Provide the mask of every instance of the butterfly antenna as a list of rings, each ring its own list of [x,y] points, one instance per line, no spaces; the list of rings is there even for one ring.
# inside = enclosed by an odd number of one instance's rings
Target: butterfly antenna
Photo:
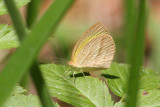
[[[86,79],[86,76],[83,71],[82,74]]]
[[[68,61],[62,58],[50,57],[53,61],[51,62],[54,63],[59,63],[63,62],[67,63]]]

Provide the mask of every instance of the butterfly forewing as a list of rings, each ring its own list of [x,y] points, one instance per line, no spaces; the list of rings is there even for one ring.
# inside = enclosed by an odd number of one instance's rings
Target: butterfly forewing
[[[106,34],[101,34],[103,35],[98,35],[98,36],[94,38],[85,45],[79,52],[75,60],[75,64],[76,66],[81,68],[83,67],[87,68],[85,67],[90,67],[105,68],[109,68],[109,67],[114,56],[115,50],[115,45],[110,35]]]
[[[101,22],[99,22],[95,24],[90,27],[82,36],[75,46],[72,53],[72,59],[71,59],[73,62],[76,53],[79,53],[77,52],[82,45],[83,45],[84,41],[90,37],[95,36],[102,34],[107,34],[107,31],[104,26]]]

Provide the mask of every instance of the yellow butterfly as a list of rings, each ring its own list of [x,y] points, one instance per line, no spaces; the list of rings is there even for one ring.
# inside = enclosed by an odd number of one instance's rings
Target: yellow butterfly
[[[98,22],[90,27],[82,36],[75,46],[72,52],[72,55],[71,60],[72,61],[68,62],[68,65],[72,66],[75,68],[80,68],[84,69],[83,72],[88,72],[90,71],[104,69],[109,68],[112,61],[114,57],[115,49],[115,44],[112,38],[107,32],[107,31],[104,26],[101,22]]]

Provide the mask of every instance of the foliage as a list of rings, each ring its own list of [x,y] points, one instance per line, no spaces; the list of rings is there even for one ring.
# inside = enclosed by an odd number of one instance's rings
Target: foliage
[[[77,107],[104,107],[108,106],[111,107],[113,104],[112,100],[111,102],[111,97],[109,93],[108,89],[106,85],[96,78],[88,77],[73,78],[68,76],[66,78],[66,74],[65,73],[70,71],[71,68],[70,67],[52,64],[47,64],[49,65],[42,65],[41,67],[47,84],[52,96],[59,98],[61,100],[71,104]],[[53,85],[54,84],[56,85]]]
[[[80,73],[77,73],[73,75],[70,75],[74,72],[79,72],[79,69],[78,71],[71,67],[59,65],[51,64],[43,64],[45,65],[41,65],[41,68],[47,84],[51,94],[54,97],[56,97],[63,101],[64,101],[78,107],[84,106],[89,107],[87,106],[105,107],[104,99],[109,107],[113,107],[113,101],[111,100],[111,96],[108,91],[108,88],[99,80],[95,78],[86,76],[84,77],[78,77],[74,78],[74,76],[78,75]],[[144,68],[143,67],[140,73],[141,76],[140,81],[140,85],[138,105],[141,107],[142,104],[144,107],[149,105],[150,106],[155,103],[158,105],[160,104],[156,102],[158,102],[160,97],[159,84],[160,84],[159,77],[156,72],[152,70]],[[109,69],[108,70],[104,70],[103,69],[102,74],[107,82],[108,87],[110,88],[112,92],[118,96],[120,96],[124,102],[126,98],[126,94],[128,90],[127,88],[128,74],[128,65],[124,64],[113,63]],[[125,105],[119,102],[114,105],[116,107],[116,106]],[[71,73],[69,74],[67,76],[67,73]],[[72,71],[72,73],[69,72]],[[57,85],[52,85],[55,84]],[[151,99],[154,98],[156,99]],[[78,101],[79,103],[76,102]]]
[[[15,48],[19,46],[19,42],[14,29],[12,26],[4,25],[0,25],[0,49],[4,49]]]
[[[0,91],[1,96],[0,97],[0,106],[2,106],[7,98],[9,96],[16,85],[21,79],[23,76],[28,70],[34,60],[34,59],[38,53],[42,45],[43,45],[50,35],[49,35],[56,26],[67,10],[70,6],[72,4],[73,0],[67,0],[62,3],[63,2],[59,1],[58,0],[53,3],[45,14],[37,24],[38,25],[34,26],[32,30],[28,33],[28,37],[25,33],[23,29],[25,29],[21,20],[19,13],[16,8],[13,1],[7,0],[4,1],[8,9],[13,22],[16,29],[16,33],[17,33],[20,40],[24,39],[23,43],[22,43],[20,48],[18,48],[14,54],[10,59],[7,64],[2,71],[1,75],[0,76],[0,82],[1,86]],[[26,39],[25,39],[22,37],[26,35]],[[43,96],[43,98],[45,97],[46,99],[46,96]],[[39,39],[37,42],[37,38]],[[9,80],[7,79],[9,76]],[[22,66],[20,65],[21,63],[22,65]]]
[[[19,8],[25,5],[31,1],[29,0],[14,0],[17,7]],[[7,10],[3,0],[0,0],[0,15],[6,14],[7,12]]]
[[[103,71],[103,75],[108,75],[108,78],[104,78],[107,80],[107,83],[109,87],[112,91],[113,92],[118,96],[122,97],[123,99],[126,95],[127,91],[127,86],[128,78],[127,80],[129,73],[129,66],[125,64],[123,64],[113,63],[109,69]],[[140,84],[139,88],[142,90],[146,90],[147,91],[155,89],[158,89],[159,87],[160,82],[159,75],[157,75],[157,73],[150,69],[144,68],[142,68],[140,72]]]
[[[27,90],[26,90],[19,86],[16,86],[16,87],[13,92],[12,95],[7,101],[3,107],[41,107],[40,101],[39,100],[37,96],[30,94],[26,95],[28,94],[24,94],[27,93]],[[54,105],[55,107],[59,107],[60,106],[56,103],[54,103]]]
[[[4,106],[5,107],[40,107],[41,105],[39,101],[38,97],[31,94],[27,95],[26,95],[23,93],[28,91],[19,86],[17,86],[14,90],[11,97],[8,99]]]

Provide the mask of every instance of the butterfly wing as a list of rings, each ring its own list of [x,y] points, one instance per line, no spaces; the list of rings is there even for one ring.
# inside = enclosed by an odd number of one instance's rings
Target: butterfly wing
[[[74,60],[77,54],[81,47],[83,47],[85,45],[84,41],[90,37],[90,38],[94,36],[96,36],[102,34],[107,34],[107,31],[104,26],[101,22],[99,22],[93,25],[84,33],[80,39],[76,44],[72,52],[71,62],[74,63]]]
[[[107,34],[102,34],[97,36],[91,40],[86,44],[83,47],[78,53],[75,60],[75,66],[82,68],[83,67],[88,67],[105,68],[109,68],[114,56],[115,50],[115,45],[113,40],[111,36]]]
[[[109,67],[114,56],[115,50],[115,46],[114,42],[112,38],[107,32],[107,31],[102,23],[98,22],[89,28],[82,36],[75,46],[73,50],[71,60],[68,64],[73,66],[76,67],[92,67],[107,68]]]

